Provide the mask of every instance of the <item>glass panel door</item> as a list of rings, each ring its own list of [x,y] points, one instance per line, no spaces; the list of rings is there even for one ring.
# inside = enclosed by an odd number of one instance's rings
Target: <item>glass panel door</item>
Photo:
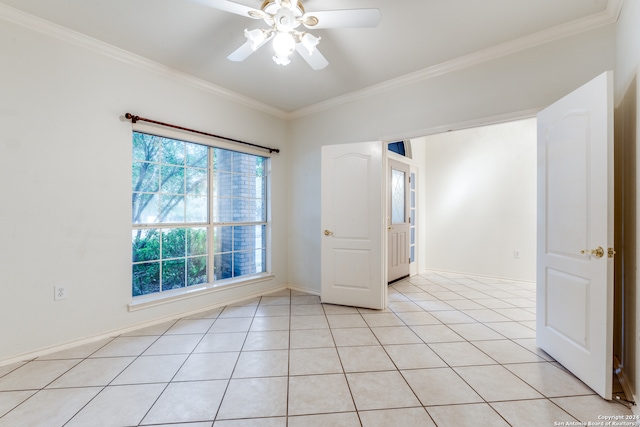
[[[392,169],[392,186],[391,203],[392,205],[391,209],[392,213],[391,224],[400,224],[405,223],[405,172],[400,170]]]

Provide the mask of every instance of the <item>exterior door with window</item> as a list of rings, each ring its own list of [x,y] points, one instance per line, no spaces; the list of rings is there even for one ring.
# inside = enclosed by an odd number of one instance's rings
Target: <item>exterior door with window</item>
[[[321,299],[323,303],[328,303],[376,309],[385,309],[387,296],[384,239],[385,223],[383,217],[384,184],[383,169],[383,151],[381,142],[371,142],[322,146],[321,185],[321,259]]]
[[[613,316],[613,255],[608,248],[613,248],[613,81],[612,72],[600,76],[553,104],[538,115],[538,226],[537,275],[537,344],[601,396],[609,400],[612,396]]]
[[[388,214],[387,218],[388,272],[387,281],[390,283],[410,275],[410,233],[411,229],[410,216],[410,165],[389,159],[388,164]]]

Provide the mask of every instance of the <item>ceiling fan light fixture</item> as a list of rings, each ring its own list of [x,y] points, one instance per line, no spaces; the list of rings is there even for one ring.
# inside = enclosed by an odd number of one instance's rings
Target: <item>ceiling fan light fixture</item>
[[[300,41],[305,48],[309,53],[311,56],[316,49],[316,47],[321,39],[321,37],[317,37],[309,33],[305,32],[302,37]]]
[[[294,6],[294,4],[289,0],[276,0],[276,4],[283,8],[292,9]]]
[[[277,55],[281,57],[288,57],[295,50],[295,46],[296,42],[292,34],[285,32],[278,32],[275,36],[273,40],[273,47]]]
[[[281,32],[287,32],[291,31],[297,27],[299,23],[290,9],[281,8],[273,17],[274,24],[277,30]]]
[[[261,11],[269,15],[274,15],[279,9],[284,8],[291,10],[295,17],[300,17],[305,14],[305,9],[300,1],[295,2],[291,0],[265,0],[260,8]]]
[[[310,15],[310,16],[305,17],[303,21],[302,21],[305,26],[310,27],[316,26],[319,22],[318,18],[314,16]]]
[[[243,30],[247,41],[233,52],[227,56],[228,60],[239,62],[244,60],[255,51],[271,40],[275,54],[272,59],[278,64],[285,65],[291,63],[290,56],[294,51],[298,52],[311,68],[315,70],[324,69],[328,64],[326,58],[318,51],[317,46],[321,38],[314,35],[297,29],[303,24],[309,30],[348,27],[376,27],[380,20],[380,11],[376,9],[356,9],[322,10],[307,14],[302,4],[302,0],[262,0],[262,5],[259,9],[244,5],[235,0],[193,0],[204,3],[221,10],[256,19],[261,18],[269,28],[263,29]]]
[[[291,62],[289,56],[280,56],[277,52],[273,57],[273,59],[276,64],[285,66],[289,64]]]
[[[245,29],[245,36],[250,43],[252,51],[254,51],[266,40],[267,36],[266,32],[262,29],[255,29],[251,30]]]

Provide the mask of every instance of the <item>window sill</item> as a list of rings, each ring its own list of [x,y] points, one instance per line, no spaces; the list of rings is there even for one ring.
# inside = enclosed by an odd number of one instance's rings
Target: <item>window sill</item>
[[[128,306],[128,311],[130,312],[157,306],[220,291],[230,289],[241,287],[273,279],[275,275],[268,273],[260,274],[246,277],[222,280],[198,286],[193,286],[149,295],[134,297],[132,302]]]

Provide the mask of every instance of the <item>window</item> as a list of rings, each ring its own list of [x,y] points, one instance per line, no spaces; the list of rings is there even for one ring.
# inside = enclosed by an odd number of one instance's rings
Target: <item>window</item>
[[[400,155],[405,156],[405,145],[404,141],[397,141],[399,142],[394,142],[388,143],[388,150],[396,153]]]
[[[133,275],[132,296],[144,295],[266,272],[266,231],[267,227],[266,186],[268,158],[134,131],[133,138],[132,205],[132,271]]]
[[[411,141],[409,140],[405,140],[403,141],[399,141],[387,143],[387,147],[388,151],[390,151],[407,158],[412,158]]]

